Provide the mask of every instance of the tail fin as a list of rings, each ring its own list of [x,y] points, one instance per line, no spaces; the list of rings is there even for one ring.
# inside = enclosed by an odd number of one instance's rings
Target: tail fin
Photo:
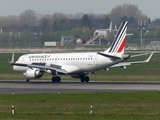
[[[111,45],[112,46],[105,51],[103,52],[106,53],[122,53],[123,54],[124,53],[124,49],[126,41],[126,37],[127,23],[129,22],[125,21],[127,22],[122,22],[117,33],[113,42]]]
[[[111,33],[112,29],[112,22],[110,22],[109,30]]]

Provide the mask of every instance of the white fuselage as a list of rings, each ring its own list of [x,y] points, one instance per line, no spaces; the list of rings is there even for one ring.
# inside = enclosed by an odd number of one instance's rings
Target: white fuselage
[[[107,68],[113,65],[114,64],[118,63],[124,60],[120,59],[114,59],[106,57],[103,56],[96,53],[91,53],[87,52],[89,53],[59,53],[55,54],[51,53],[45,54],[26,54],[21,56],[16,63],[28,64],[39,63],[45,63],[45,66],[50,66],[54,65],[61,66],[61,70],[62,69],[66,70],[68,74],[76,74],[86,72],[92,72]],[[18,66],[14,65],[13,68],[16,71],[23,72],[25,72],[30,68],[26,67]]]

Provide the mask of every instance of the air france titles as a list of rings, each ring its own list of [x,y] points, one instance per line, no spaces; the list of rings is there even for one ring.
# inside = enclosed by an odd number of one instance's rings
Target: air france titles
[[[34,59],[43,59],[48,58],[48,55],[32,55],[30,56],[29,57],[29,58]],[[49,55],[49,57],[50,57],[50,56]]]

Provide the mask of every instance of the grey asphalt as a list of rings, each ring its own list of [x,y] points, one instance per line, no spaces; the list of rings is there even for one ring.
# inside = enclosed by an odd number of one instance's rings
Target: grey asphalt
[[[28,82],[22,81],[17,81],[7,80],[9,81],[4,80],[0,80],[0,93],[1,95],[6,94],[38,94],[47,93],[72,92],[132,92],[151,91],[160,91],[160,82],[96,82],[92,81],[88,83],[74,82],[69,82],[63,81],[60,83],[53,83],[50,81],[32,81]]]

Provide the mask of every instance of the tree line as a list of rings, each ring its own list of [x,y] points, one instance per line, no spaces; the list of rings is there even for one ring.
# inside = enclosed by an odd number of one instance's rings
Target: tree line
[[[145,43],[147,44],[152,40],[160,40],[160,19],[158,18],[152,21],[150,19],[147,15],[143,14],[141,10],[136,5],[128,4],[124,4],[122,5],[116,6],[116,7],[112,9],[110,13],[96,15],[98,14],[79,14],[75,15],[59,13],[49,14],[38,14],[33,10],[26,10],[23,12],[18,16],[13,16],[13,15],[6,17],[0,17],[0,29],[1,27],[0,36],[0,40],[1,44],[12,45],[22,45],[26,46],[27,45],[32,46],[43,45],[44,40],[45,41],[55,41],[59,42],[61,38],[61,36],[66,36],[71,35],[75,37],[82,36],[92,36],[95,30],[98,29],[104,29],[108,28],[111,21],[113,22],[113,26],[119,26],[122,21],[128,21],[129,25],[128,24],[129,27],[128,32],[135,34],[134,35],[130,37],[130,43],[135,43],[139,44],[140,33],[140,29],[142,29],[143,35],[145,39]]]

